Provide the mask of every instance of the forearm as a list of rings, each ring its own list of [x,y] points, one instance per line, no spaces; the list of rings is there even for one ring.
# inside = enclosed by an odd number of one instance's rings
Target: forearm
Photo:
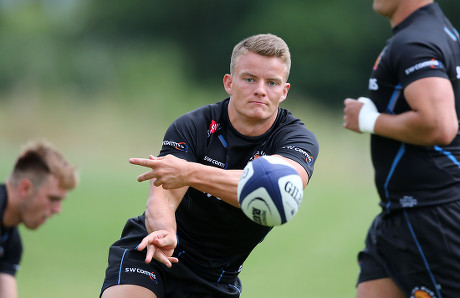
[[[397,115],[381,114],[377,119],[375,125],[375,133],[390,138],[411,144],[424,146],[441,145],[446,145],[450,143],[456,135],[458,131],[458,120],[455,107],[455,100],[453,90],[450,81],[444,78],[430,77],[415,81],[404,89],[404,95],[411,110]]]
[[[225,170],[196,163],[189,163],[188,182],[190,186],[219,198],[230,205],[240,208],[237,195],[237,189],[240,178],[244,170]],[[281,156],[277,155],[277,157],[284,159],[294,166],[301,177],[304,188],[308,182],[308,175],[304,168],[299,164]]]
[[[239,208],[239,205],[237,195],[237,188],[239,180],[243,170],[225,170],[196,163],[190,163],[188,175],[188,185],[194,188],[212,195],[219,198],[229,204]]]
[[[138,182],[150,180],[152,189],[156,191],[160,185],[163,191],[171,191],[173,195],[175,190],[180,191],[173,197],[179,197],[182,193],[181,200],[189,186],[217,197],[234,206],[239,207],[237,196],[237,186],[243,170],[225,170],[188,161],[171,155],[156,158],[151,155],[149,159],[135,158],[130,159],[130,163],[150,168],[153,170],[138,176]],[[161,212],[166,212],[162,204],[159,209],[151,208],[147,208],[149,211],[158,213],[158,217],[162,216]],[[153,199],[151,203],[156,203]]]
[[[398,115],[382,114],[377,118],[374,129],[374,133],[378,135],[414,145],[425,146],[441,145],[450,143],[456,134],[455,131],[458,130],[458,122],[454,122],[450,124],[442,123],[442,120],[436,121],[427,121],[425,117],[416,111],[409,111]],[[451,127],[447,127],[449,124]]]
[[[130,159],[130,163],[150,168],[153,170],[138,176],[138,182],[150,180],[151,184],[151,191],[167,192],[169,202],[173,202],[172,209],[175,210],[179,204],[177,200],[182,198],[189,186],[219,198],[225,202],[238,208],[237,188],[243,170],[226,170],[193,162],[189,162],[171,155],[163,157],[144,159],[135,158]],[[165,222],[172,222],[171,217],[167,208],[165,202],[157,202],[154,194],[150,194],[147,209],[148,221],[151,218],[161,218],[165,217]],[[302,166],[295,162],[285,158],[288,161],[292,163],[299,173],[305,187],[308,182],[308,174]],[[152,227],[155,225],[152,221]],[[158,207],[154,207],[157,203]]]
[[[146,207],[145,218],[146,216],[146,226],[148,233],[160,230],[164,230],[176,233],[176,228],[175,211],[187,189],[187,187],[177,189],[167,190],[160,186],[154,186],[151,180],[149,195]]]

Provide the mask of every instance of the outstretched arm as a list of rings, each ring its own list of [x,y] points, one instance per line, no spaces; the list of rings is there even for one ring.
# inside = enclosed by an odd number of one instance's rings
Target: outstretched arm
[[[152,180],[155,186],[161,186],[165,189],[176,189],[189,186],[217,197],[229,204],[239,208],[237,196],[237,188],[240,177],[243,171],[241,170],[226,170],[193,162],[189,162],[171,155],[156,158],[152,156],[148,159],[133,158],[129,161],[134,164],[146,167],[153,169],[143,174],[138,177],[138,181]],[[308,175],[304,168],[296,162],[277,155],[294,165],[302,179],[305,187],[308,181]]]

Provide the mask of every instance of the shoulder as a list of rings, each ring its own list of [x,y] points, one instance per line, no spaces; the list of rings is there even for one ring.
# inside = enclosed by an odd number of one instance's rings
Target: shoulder
[[[227,99],[219,102],[212,104],[205,105],[193,110],[186,113],[181,116],[175,120],[175,122],[195,123],[205,122],[207,123],[211,120],[216,120],[214,121],[220,120],[223,110],[227,103]]]
[[[449,77],[453,71],[455,64],[452,57],[460,54],[457,41],[452,39],[448,32],[446,20],[434,10],[430,7],[426,7],[404,21],[394,29],[394,36],[389,40],[384,60],[390,69],[396,73],[403,87],[417,79],[430,76],[443,77]]]
[[[205,149],[206,144],[211,134],[221,129],[221,122],[225,115],[226,100],[220,102],[203,106],[184,114],[175,120],[168,128],[164,136],[160,156],[163,156],[170,153],[174,153],[176,156],[184,158],[190,161],[195,161],[195,158],[200,157]]]
[[[400,47],[409,46],[423,48],[429,47],[434,48],[441,46],[443,42],[448,42],[454,32],[450,32],[452,29],[449,22],[445,17],[438,5],[435,2],[434,4],[423,7],[410,16],[400,24],[394,28],[394,35],[392,38],[392,42],[398,50]]]
[[[289,110],[281,108],[279,108],[279,119],[277,123],[278,129],[293,131],[300,132],[298,133],[312,134],[312,132],[308,130],[303,122],[298,118],[293,115]]]
[[[284,109],[280,109],[280,115],[276,130],[273,132],[276,134],[277,138],[286,142],[294,142],[305,143],[310,145],[314,147],[318,147],[318,142],[316,137],[314,133],[308,129],[305,125],[300,119],[296,117],[288,110]]]
[[[23,249],[21,236],[17,227],[12,227],[7,230],[6,234],[3,234],[4,239],[0,246],[0,272],[10,272],[13,276],[18,267],[21,259]]]

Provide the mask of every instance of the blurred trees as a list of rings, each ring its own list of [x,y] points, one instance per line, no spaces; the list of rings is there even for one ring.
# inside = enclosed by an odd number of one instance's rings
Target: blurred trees
[[[141,67],[148,55],[170,53],[163,58],[177,67],[191,82],[202,86],[219,81],[228,70],[232,48],[240,40],[252,34],[271,32],[285,39],[291,49],[293,62],[290,80],[293,87],[291,91],[311,97],[324,104],[341,106],[344,96],[356,97],[366,93],[368,76],[375,59],[391,32],[389,22],[372,11],[372,1],[352,0],[347,1],[339,0],[317,1],[294,0],[283,2],[271,0],[234,1],[208,0],[183,1],[135,0],[0,0],[0,92],[7,92],[21,84],[37,85],[41,88],[66,88],[79,92],[97,92],[104,89],[121,88],[127,78],[123,74],[128,64],[137,81],[146,75],[134,75],[138,72],[167,71],[166,69],[146,69]],[[460,9],[460,1],[440,0],[440,4],[455,26],[460,27],[460,17],[454,13]],[[142,89],[142,84],[138,82],[136,86]]]
[[[255,0],[251,1],[237,0],[229,2],[210,0],[190,1],[123,1],[115,3],[109,0],[92,1],[88,8],[87,23],[84,32],[97,40],[117,40],[122,43],[145,41],[156,43],[167,41],[174,41],[184,53],[186,64],[184,68],[196,83],[206,83],[208,79],[222,75],[228,71],[230,57],[233,46],[240,40],[252,34],[271,32],[285,39],[291,48],[293,63],[290,80],[293,86],[292,92],[300,92],[314,97],[329,104],[335,102],[341,105],[343,96],[357,96],[366,90],[368,71],[390,31],[388,22],[382,18],[375,16],[370,5],[363,5],[360,0],[348,1],[336,0],[322,1],[293,1],[283,2],[268,0]]]

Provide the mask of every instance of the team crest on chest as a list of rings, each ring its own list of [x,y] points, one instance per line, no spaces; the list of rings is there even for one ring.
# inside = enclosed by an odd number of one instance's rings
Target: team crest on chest
[[[268,155],[265,153],[267,152],[261,151],[263,150],[259,150],[255,152],[249,160],[248,162],[249,162],[258,158],[262,156]]]
[[[428,288],[424,286],[419,286],[421,287],[416,287],[412,290],[410,298],[436,298],[436,296],[433,291],[429,290]]]
[[[209,126],[208,131],[207,130],[208,137],[210,136],[221,129],[221,126],[219,122],[218,124],[215,120],[211,120],[211,122]]]
[[[377,58],[374,64],[373,69],[374,71],[377,70],[378,66],[380,63],[380,62],[386,51],[387,47],[385,47],[381,52]]]

